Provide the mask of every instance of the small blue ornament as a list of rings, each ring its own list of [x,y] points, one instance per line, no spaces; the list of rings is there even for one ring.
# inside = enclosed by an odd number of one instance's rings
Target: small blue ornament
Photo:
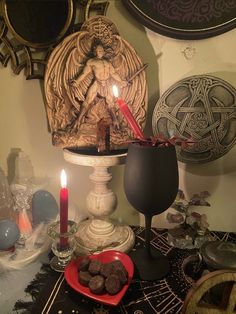
[[[48,222],[55,219],[59,211],[58,205],[53,195],[49,192],[45,190],[38,190],[33,194],[32,201],[32,217],[33,225],[35,226],[43,222],[43,223]]]
[[[16,223],[10,220],[6,219],[0,221],[0,250],[6,250],[10,248],[16,243],[20,236],[20,232],[18,227]]]

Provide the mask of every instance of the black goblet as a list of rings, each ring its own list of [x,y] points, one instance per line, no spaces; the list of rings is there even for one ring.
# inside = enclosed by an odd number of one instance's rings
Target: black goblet
[[[126,160],[124,179],[124,188],[126,196],[131,205],[145,216],[145,223],[146,227],[145,238],[145,247],[131,252],[130,255],[133,260],[140,277],[143,280],[152,280],[159,279],[167,275],[170,269],[168,258],[155,248],[150,246],[150,241],[152,217],[163,212],[168,209],[175,199],[178,189],[178,182],[179,182],[177,161],[175,147],[171,145],[161,147],[149,146],[137,143],[131,143],[128,148],[128,152]]]

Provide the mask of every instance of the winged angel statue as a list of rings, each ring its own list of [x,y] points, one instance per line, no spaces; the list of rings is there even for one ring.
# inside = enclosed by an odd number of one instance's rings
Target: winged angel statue
[[[51,131],[53,144],[60,147],[80,147],[96,145],[96,136],[97,124],[103,117],[109,121],[111,132],[111,144],[115,147],[125,146],[123,144],[133,138],[133,134],[115,101],[112,91],[112,85],[118,85],[120,96],[128,105],[140,127],[144,128],[147,105],[147,95],[145,67],[135,51],[130,44],[120,37],[117,28],[110,20],[103,16],[97,16],[84,23],[80,31],[65,38],[51,53],[47,66],[45,76],[45,91],[47,103],[46,108]]]

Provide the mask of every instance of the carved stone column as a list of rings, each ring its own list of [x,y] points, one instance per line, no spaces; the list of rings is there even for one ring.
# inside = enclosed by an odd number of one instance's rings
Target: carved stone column
[[[115,211],[117,204],[117,198],[114,192],[108,188],[108,184],[112,179],[112,175],[109,170],[112,166],[120,165],[125,163],[126,153],[120,154],[100,156],[80,154],[69,151],[71,150],[64,149],[64,157],[66,161],[74,164],[93,167],[94,170],[89,179],[93,182],[94,186],[87,196],[87,207],[88,211],[94,218],[81,222],[76,235],[77,247],[78,253],[92,253],[105,250],[112,249],[118,250],[123,252],[127,252],[134,246],[134,234],[132,230],[129,226],[119,225],[115,225],[109,220],[109,216]]]

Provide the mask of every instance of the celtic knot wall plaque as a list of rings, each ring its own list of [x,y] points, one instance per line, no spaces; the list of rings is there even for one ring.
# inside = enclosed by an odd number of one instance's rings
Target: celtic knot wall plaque
[[[234,28],[236,24],[236,0],[207,0],[153,0],[123,0],[124,5],[127,7],[128,11],[132,14],[144,25],[156,32],[170,37],[182,39],[200,39],[215,36]]]
[[[67,35],[79,30],[84,21],[88,19],[91,15],[101,15],[105,14],[109,2],[105,0],[46,0],[42,1],[28,0],[0,0],[0,62],[5,68],[10,62],[14,74],[18,74],[23,70],[25,70],[26,79],[42,79],[44,76],[45,67],[49,56],[53,48]]]
[[[219,158],[228,152],[234,145],[236,141],[236,92],[235,88],[225,81],[216,77],[205,75],[199,75],[186,78],[171,86],[162,96],[158,101],[153,112],[152,126],[154,135],[163,134],[167,137],[174,135],[183,138],[188,138],[192,137],[195,141],[195,145],[184,148],[177,147],[177,152],[178,160],[187,163],[205,163]]]

